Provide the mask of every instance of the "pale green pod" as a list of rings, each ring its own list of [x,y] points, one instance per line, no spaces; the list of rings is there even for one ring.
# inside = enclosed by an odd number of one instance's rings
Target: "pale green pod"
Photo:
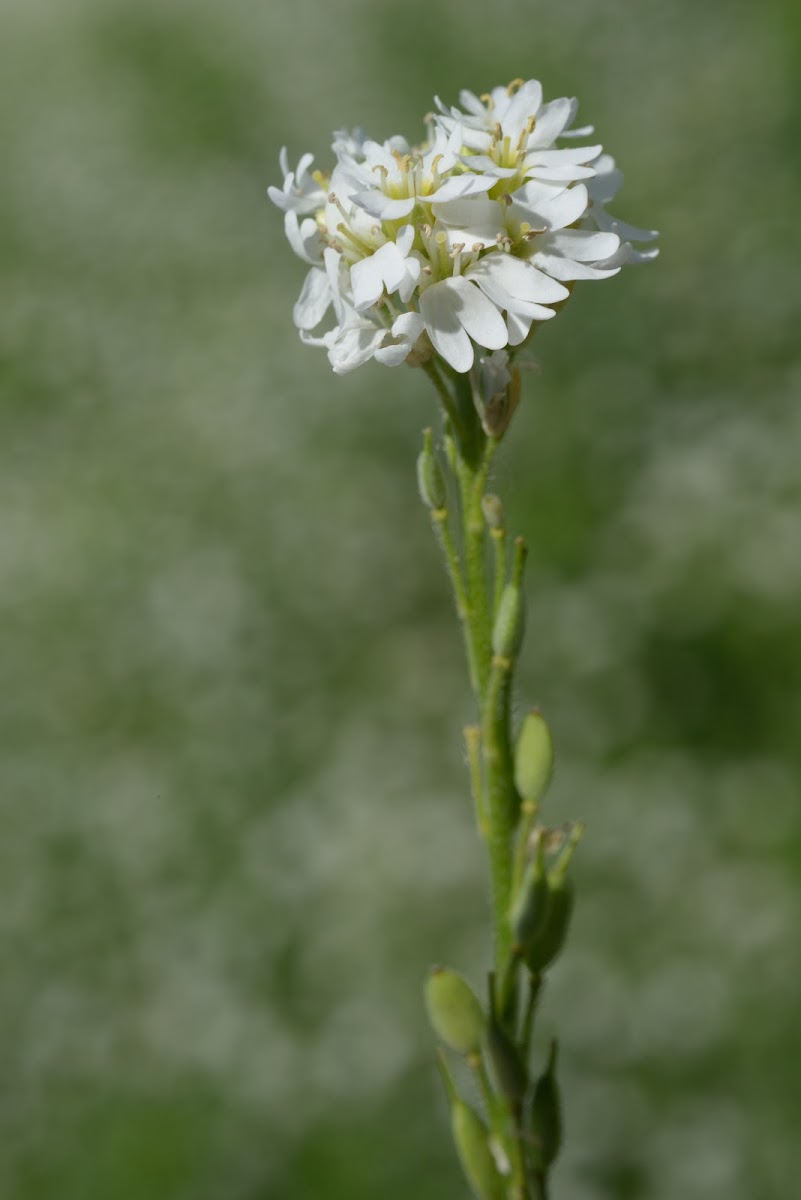
[[[464,1056],[480,1053],[486,1026],[486,1019],[479,1000],[465,979],[454,971],[440,967],[433,967],[430,972],[425,983],[425,1001],[431,1025],[442,1042],[452,1050]]]
[[[554,759],[553,743],[549,728],[538,709],[533,709],[526,714],[522,723],[517,741],[515,753],[515,784],[522,801],[536,807],[540,802],[547,789],[552,775]]]
[[[531,1103],[530,1118],[534,1149],[532,1155],[539,1171],[548,1170],[558,1155],[562,1141],[562,1124],[560,1095],[556,1075],[557,1042],[552,1040],[546,1069],[536,1082]]]
[[[532,974],[539,974],[552,964],[561,951],[566,940],[573,908],[574,894],[571,880],[565,874],[555,877],[551,874],[548,878],[548,901],[545,919],[541,932],[535,941],[524,953],[524,960]]]
[[[516,948],[522,951],[532,947],[544,929],[549,901],[549,888],[546,874],[543,837],[538,837],[535,857],[527,866],[522,879],[521,884],[510,914],[511,926]]]
[[[525,607],[523,591],[517,582],[513,581],[505,586],[500,600],[492,634],[492,650],[494,655],[500,658],[511,660],[516,657],[523,640],[525,621]]]
[[[417,460],[417,471],[418,487],[422,501],[429,509],[438,510],[445,507],[447,496],[445,480],[434,450],[431,430],[427,429],[424,433],[424,444]]]
[[[451,1127],[457,1151],[465,1176],[478,1200],[504,1200],[506,1193],[505,1183],[497,1168],[489,1144],[489,1131],[477,1113],[461,1099],[455,1099],[451,1106]]]

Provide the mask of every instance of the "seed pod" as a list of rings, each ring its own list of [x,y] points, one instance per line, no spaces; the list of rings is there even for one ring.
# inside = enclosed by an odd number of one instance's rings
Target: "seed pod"
[[[479,1000],[465,979],[454,971],[440,967],[433,967],[428,976],[425,985],[425,1001],[431,1025],[441,1041],[451,1049],[464,1056],[480,1053],[486,1022]]]
[[[531,1130],[534,1137],[533,1157],[538,1171],[548,1170],[557,1157],[562,1141],[562,1126],[560,1097],[556,1074],[557,1044],[555,1038],[551,1043],[546,1069],[536,1082],[531,1104],[530,1117]]]
[[[447,493],[443,474],[434,451],[431,430],[424,430],[424,444],[417,460],[417,474],[419,491],[423,503],[430,509],[434,510],[444,508],[446,504]]]
[[[498,607],[492,634],[492,647],[493,655],[500,659],[512,660],[516,657],[523,639],[525,620],[525,603],[522,582],[527,553],[526,545],[522,537],[515,540],[515,553],[510,582],[504,587]]]
[[[465,1176],[478,1200],[503,1200],[506,1194],[505,1182],[498,1170],[489,1146],[489,1132],[480,1117],[472,1108],[460,1099],[456,1098],[451,1103],[451,1124],[454,1141]]]
[[[548,901],[544,923],[540,933],[533,945],[524,953],[524,960],[533,974],[541,973],[556,959],[565,942],[572,914],[574,899],[573,885],[567,874],[574,851],[584,832],[584,823],[575,821],[570,828],[565,842],[551,870],[547,872]]]
[[[538,709],[533,709],[526,714],[521,727],[517,742],[515,756],[515,783],[519,794],[524,802],[536,807],[545,793],[552,775],[554,756],[551,734],[548,726]]]
[[[496,1009],[494,976],[490,976],[490,1015],[486,1030],[486,1049],[499,1090],[515,1105],[519,1105],[523,1100],[528,1084],[528,1075],[525,1064],[516,1045],[501,1026]]]
[[[554,877],[553,873],[548,874],[548,899],[544,923],[536,940],[524,953],[524,960],[532,974],[539,974],[552,964],[564,946],[572,914],[574,898],[572,882],[566,875]]]
[[[512,930],[516,948],[521,952],[533,946],[544,928],[549,901],[549,890],[545,868],[544,839],[538,830],[535,857],[527,866],[516,898],[510,914]]]

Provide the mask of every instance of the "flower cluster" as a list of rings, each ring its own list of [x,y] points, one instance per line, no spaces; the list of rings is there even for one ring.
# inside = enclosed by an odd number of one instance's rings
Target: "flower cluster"
[[[523,346],[538,323],[552,318],[578,279],[604,279],[617,273],[622,265],[654,258],[656,249],[637,250],[632,243],[651,241],[657,233],[627,226],[608,215],[604,207],[618,192],[623,177],[599,144],[577,145],[593,133],[592,127],[574,128],[577,101],[565,98],[544,102],[539,82],[519,80],[479,97],[466,90],[460,94],[461,109],[436,101],[437,111],[427,118],[427,141],[415,148],[400,136],[378,144],[360,130],[335,133],[332,149],[337,161],[330,175],[312,169],[313,157],[305,154],[293,172],[282,150],[283,188],[269,188],[270,199],[285,212],[285,232],[293,250],[310,268],[293,314],[303,342],[325,347],[335,373],[345,373],[373,358],[387,365],[424,363],[436,353],[458,374],[470,371],[478,348],[495,353]],[[336,322],[326,332],[317,332],[331,308]],[[507,353],[495,356],[505,367]]]

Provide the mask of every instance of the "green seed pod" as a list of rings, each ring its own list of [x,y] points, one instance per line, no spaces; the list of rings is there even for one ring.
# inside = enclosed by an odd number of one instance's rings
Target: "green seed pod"
[[[427,428],[424,432],[424,444],[417,460],[417,474],[419,491],[423,503],[430,509],[435,510],[445,508],[447,495],[444,477],[434,450],[431,430]]]
[[[468,1105],[458,1098],[451,1103],[451,1124],[454,1141],[465,1176],[478,1200],[504,1200],[506,1193],[505,1183],[497,1168],[489,1146],[489,1132],[478,1114]]]
[[[554,756],[550,729],[538,709],[533,709],[526,714],[521,726],[516,746],[515,759],[515,782],[519,795],[524,802],[536,807],[545,793],[552,775]]]
[[[515,544],[515,555],[510,582],[504,587],[498,607],[492,634],[492,647],[493,655],[500,659],[513,660],[519,651],[523,639],[525,622],[525,603],[522,582],[527,552],[523,539],[517,538]]]
[[[506,659],[514,659],[519,651],[524,636],[525,610],[522,589],[513,582],[505,586],[500,600],[492,634],[492,651],[495,656]]]
[[[544,923],[537,939],[524,953],[524,960],[532,974],[540,974],[554,962],[564,946],[572,914],[574,899],[572,883],[566,875],[554,877],[553,873],[548,874],[548,900]]]
[[[496,494],[488,493],[483,496],[481,503],[483,513],[487,526],[492,530],[502,530],[505,526],[505,515],[503,505],[500,499]]]
[[[464,1056],[480,1053],[486,1026],[486,1019],[478,999],[466,980],[454,971],[435,966],[428,975],[425,986],[425,1000],[430,1022],[436,1034],[447,1047]]]
[[[496,1009],[494,976],[490,977],[490,1017],[486,1029],[486,1038],[485,1043],[488,1057],[492,1066],[498,1088],[513,1104],[518,1105],[523,1101],[528,1084],[528,1073],[524,1062],[517,1047],[501,1026]]]
[[[549,890],[545,867],[544,840],[540,831],[537,835],[536,856],[527,866],[516,898],[510,914],[512,931],[515,942],[516,950],[523,951],[532,947],[544,929],[549,900]]]
[[[546,1069],[536,1082],[531,1104],[530,1117],[531,1130],[534,1137],[533,1157],[538,1171],[548,1170],[558,1156],[562,1140],[562,1125],[560,1097],[556,1074],[557,1043],[555,1038],[551,1043]]]

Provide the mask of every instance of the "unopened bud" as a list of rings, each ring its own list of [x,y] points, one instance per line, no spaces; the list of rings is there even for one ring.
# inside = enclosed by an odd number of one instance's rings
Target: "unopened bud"
[[[475,1110],[458,1098],[451,1103],[451,1127],[457,1151],[465,1176],[478,1200],[502,1200],[506,1195],[506,1185],[497,1168],[489,1143],[489,1131]]]
[[[523,952],[533,946],[543,930],[549,902],[549,890],[546,875],[544,849],[544,840],[540,832],[537,838],[536,855],[526,868],[519,890],[511,911],[511,925],[516,947]]]
[[[536,808],[547,788],[552,774],[554,756],[551,734],[547,724],[539,711],[533,708],[524,718],[517,741],[515,756],[515,783],[521,799]]]
[[[494,394],[487,402],[484,407],[481,418],[482,427],[487,436],[498,440],[504,435],[519,404],[521,391],[520,372],[516,369],[512,369],[510,382],[505,390]]]
[[[483,496],[481,503],[483,513],[487,526],[492,530],[498,530],[505,528],[505,515],[503,506],[499,497],[492,493],[488,493]]]
[[[424,440],[423,447],[417,459],[417,474],[419,491],[423,503],[430,509],[441,509],[445,507],[447,494],[444,478],[434,450],[431,430],[427,429],[424,433]]]
[[[452,970],[435,966],[429,973],[425,986],[425,1000],[430,1022],[435,1032],[444,1044],[456,1052],[465,1056],[480,1053],[481,1046],[486,1026],[486,1020],[479,1001],[472,989],[464,978]]]
[[[522,578],[526,555],[526,547],[522,539],[517,539],[515,560],[511,579],[504,589],[499,603],[492,634],[492,652],[497,657],[511,660],[516,657],[523,640],[525,621],[525,603],[522,582]]]
[[[533,1154],[539,1171],[543,1171],[548,1169],[556,1159],[562,1142],[562,1126],[560,1098],[556,1074],[557,1042],[552,1040],[546,1069],[536,1082],[531,1105],[531,1129],[533,1136]]]

